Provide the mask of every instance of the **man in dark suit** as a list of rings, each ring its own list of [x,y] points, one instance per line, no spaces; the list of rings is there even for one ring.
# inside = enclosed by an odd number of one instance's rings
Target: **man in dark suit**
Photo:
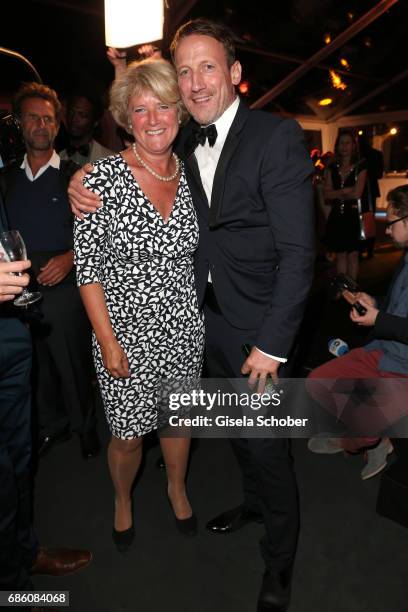
[[[313,273],[314,251],[311,177],[312,169],[304,144],[301,130],[296,122],[258,111],[250,111],[236,96],[235,88],[241,80],[241,66],[236,59],[232,34],[222,26],[200,19],[184,24],[176,34],[171,49],[183,102],[194,119],[183,131],[179,150],[186,162],[188,180],[200,222],[200,242],[196,258],[196,279],[199,304],[204,304],[206,328],[206,362],[208,375],[213,378],[249,376],[249,383],[263,385],[268,374],[275,378],[289,358],[302,316]],[[287,439],[232,439],[231,441],[243,475],[244,503],[212,520],[207,526],[212,532],[224,533],[236,529],[251,520],[263,520],[267,530],[261,545],[266,568],[257,610],[285,611],[289,604],[290,582],[298,535],[298,508],[296,483]],[[252,350],[246,360],[241,348],[243,344],[251,344]]]
[[[205,310],[207,375],[212,378],[235,378],[248,373],[249,383],[263,386],[268,374],[274,377],[288,360],[302,316],[313,273],[314,247],[311,176],[313,169],[305,148],[301,130],[296,122],[258,111],[251,111],[238,99],[235,89],[241,78],[241,66],[236,60],[232,33],[225,27],[201,19],[185,24],[177,32],[171,48],[183,102],[194,119],[182,131],[177,151],[186,163],[187,176],[200,224],[200,242],[195,261],[196,282],[199,304]],[[265,521],[266,533],[262,546],[266,569],[257,610],[279,612],[287,610],[289,604],[291,575],[298,537],[298,507],[297,490],[288,441],[283,439],[233,440],[233,447],[243,474],[244,503],[211,521],[207,526],[214,534],[231,532],[252,521]],[[81,173],[71,183],[69,191],[74,212],[95,210],[96,205],[94,194],[85,194],[80,185]],[[247,360],[241,348],[245,343],[253,347]]]
[[[92,554],[86,551],[62,550],[49,550],[38,546],[32,524],[31,509],[31,476],[30,471],[31,449],[31,400],[30,396],[31,342],[29,329],[19,320],[17,309],[12,309],[5,304],[16,297],[29,282],[29,276],[25,273],[20,276],[13,275],[30,267],[31,261],[7,262],[2,260],[2,250],[0,245],[0,590],[25,590],[31,588],[30,573],[48,574],[57,576],[71,573],[89,564]],[[7,221],[0,194],[0,234],[8,229]]]

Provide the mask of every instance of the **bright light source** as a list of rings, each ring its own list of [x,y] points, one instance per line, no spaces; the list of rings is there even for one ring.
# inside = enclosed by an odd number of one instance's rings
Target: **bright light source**
[[[360,129],[358,132],[358,135],[361,136],[362,136],[364,132],[362,132],[364,131]]]
[[[124,48],[154,41],[162,39],[163,35],[164,8],[162,0],[132,0],[105,0],[105,35],[106,45],[118,48]]]
[[[330,75],[332,86],[336,89],[344,90],[347,88],[347,84],[343,82],[340,76],[334,70],[330,70]]]
[[[390,135],[396,135],[398,133],[398,129],[395,127],[391,128],[389,131]]]
[[[345,58],[341,58],[340,60],[340,64],[348,70],[350,69],[350,65],[347,59]]]
[[[331,35],[328,33],[326,33],[324,37],[324,40],[325,44],[330,44],[330,43],[332,39],[331,40]]]
[[[241,94],[246,95],[249,93],[250,86],[248,81],[245,81],[241,82],[238,88]]]
[[[319,106],[327,106],[331,104],[332,104],[333,100],[332,98],[323,98],[325,99],[321,99],[318,103]]]

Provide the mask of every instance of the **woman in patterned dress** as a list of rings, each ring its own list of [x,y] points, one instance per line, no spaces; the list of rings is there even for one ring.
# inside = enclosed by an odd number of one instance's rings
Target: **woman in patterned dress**
[[[366,182],[367,174],[365,161],[358,159],[357,143],[352,132],[345,130],[338,135],[335,146],[335,160],[327,169],[325,174],[324,193],[325,199],[330,201],[331,209],[327,222],[326,235],[325,239],[327,250],[336,253],[336,263],[337,273],[344,273],[356,279],[358,274],[359,262],[360,226],[357,200],[362,197]]]
[[[97,212],[75,222],[75,254],[78,282],[83,301],[94,330],[93,348],[97,374],[107,419],[112,435],[108,450],[108,461],[115,492],[115,508],[113,538],[119,550],[126,550],[133,538],[131,489],[141,461],[143,435],[157,428],[157,386],[161,379],[197,379],[200,375],[203,347],[203,321],[198,309],[193,276],[193,255],[198,243],[198,225],[183,167],[171,149],[185,111],[181,105],[175,72],[165,60],[145,60],[131,64],[123,75],[113,83],[111,94],[111,110],[116,121],[134,137],[135,143],[125,151],[96,162],[92,173],[85,178],[85,185],[101,197],[103,205]],[[168,478],[168,495],[180,530],[189,536],[196,532],[196,520],[186,495],[185,478],[190,442],[188,438],[162,438],[160,440]]]

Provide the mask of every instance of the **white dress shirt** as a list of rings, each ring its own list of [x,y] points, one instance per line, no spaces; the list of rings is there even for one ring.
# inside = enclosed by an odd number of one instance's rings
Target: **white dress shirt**
[[[213,147],[210,147],[207,138],[204,145],[199,144],[195,151],[195,155],[198,163],[201,179],[209,204],[211,203],[211,195],[216,168],[229,131],[239,106],[239,99],[237,96],[234,101],[222,115],[214,124],[217,131],[217,138]]]
[[[206,194],[209,205],[211,205],[211,197],[215,173],[220,156],[228,134],[238,109],[239,105],[239,99],[237,96],[234,101],[214,124],[217,131],[217,138],[213,147],[209,147],[208,138],[203,145],[199,144],[195,150],[195,154],[197,161],[204,190]],[[266,353],[258,349],[263,354],[283,363],[288,360],[281,357],[277,357]],[[211,275],[209,274],[208,282],[211,282]]]
[[[52,155],[48,162],[39,169],[35,176],[33,176],[32,171],[27,159],[27,154],[25,154],[23,161],[20,168],[25,170],[26,175],[28,179],[32,182],[40,177],[50,166],[56,169],[60,169],[60,158],[58,154],[54,150]]]
[[[89,152],[88,156],[84,156],[77,151],[70,157],[68,156],[66,148],[59,152],[60,158],[63,160],[71,160],[78,164],[81,168],[85,163],[92,163],[102,158],[115,154],[113,151],[105,147],[96,141],[92,139],[89,143]]]

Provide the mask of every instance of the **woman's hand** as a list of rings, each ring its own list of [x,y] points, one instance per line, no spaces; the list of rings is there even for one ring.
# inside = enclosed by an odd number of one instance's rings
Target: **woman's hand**
[[[101,345],[102,359],[105,367],[114,378],[126,378],[130,376],[129,366],[127,357],[124,351],[116,339],[112,339],[111,341]]]

